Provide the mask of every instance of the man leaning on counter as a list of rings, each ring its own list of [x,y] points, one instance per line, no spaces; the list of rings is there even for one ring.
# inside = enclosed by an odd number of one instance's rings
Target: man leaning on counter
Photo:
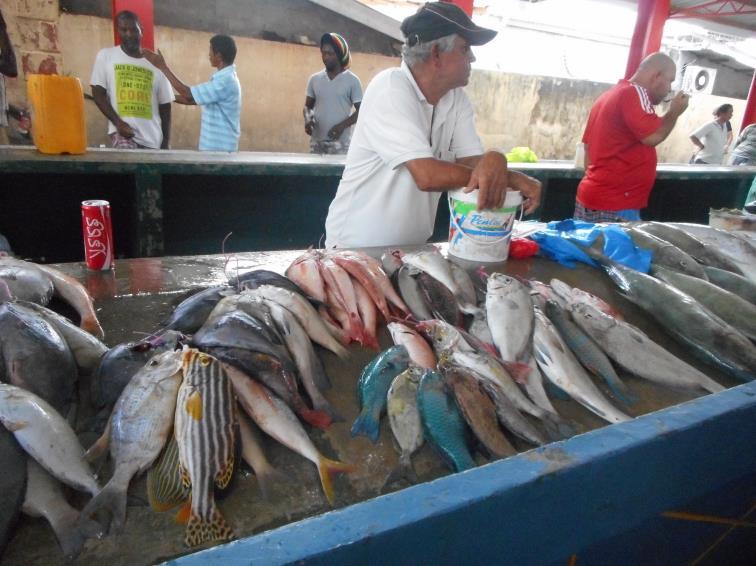
[[[496,31],[476,26],[458,6],[442,2],[430,2],[403,21],[401,29],[406,39],[402,51],[403,65],[379,73],[371,82],[365,93],[354,135],[347,155],[344,173],[326,220],[326,247],[363,247],[423,244],[432,233],[441,191],[464,187],[466,192],[478,190],[478,209],[498,208],[502,206],[508,187],[523,192],[525,213],[533,212],[540,204],[541,186],[538,181],[518,172],[509,171],[503,154],[493,151],[485,152],[475,129],[473,108],[462,88],[468,83],[473,56],[471,46],[482,45],[494,38]]]

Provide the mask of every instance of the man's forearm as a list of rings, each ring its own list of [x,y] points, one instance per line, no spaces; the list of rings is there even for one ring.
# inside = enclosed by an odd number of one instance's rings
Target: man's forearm
[[[699,138],[693,135],[692,135],[690,136],[689,137],[690,141],[700,150],[704,149],[704,145],[700,140]]]
[[[161,122],[161,128],[163,137],[161,145],[161,149],[170,149],[171,116],[171,103],[159,105],[159,111]]]
[[[167,66],[161,69],[161,70],[169,81],[171,85],[177,93],[186,99],[191,101],[193,104],[194,100],[191,92],[191,88],[180,80]]]
[[[453,163],[432,158],[422,158],[409,161],[405,164],[412,175],[415,182],[420,190],[426,192],[437,192],[466,186],[470,179],[472,168],[459,163]]]
[[[112,123],[115,125],[123,121],[113,108],[107,96],[107,94],[103,95],[93,92],[93,98],[96,105],[105,117]]]

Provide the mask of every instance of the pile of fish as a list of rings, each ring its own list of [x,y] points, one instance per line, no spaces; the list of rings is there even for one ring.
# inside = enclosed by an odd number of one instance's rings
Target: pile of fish
[[[67,557],[76,556],[87,539],[125,528],[127,492],[132,479],[146,472],[148,502],[157,512],[180,508],[177,518],[187,524],[184,541],[190,547],[235,536],[214,500],[232,490],[240,459],[251,466],[265,496],[279,475],[266,456],[260,431],[316,465],[326,500],[334,502],[333,476],[352,467],[322,455],[308,434],[308,426],[324,429],[342,419],[326,397],[331,384],[320,358],[324,349],[345,360],[351,342],[380,351],[356,379],[360,412],[350,432],[378,441],[381,417],[385,413],[400,453],[399,465],[385,481],[417,480],[411,458],[427,440],[454,472],[472,468],[483,459],[497,459],[579,433],[579,425],[556,412],[553,397],[572,399],[608,423],[627,421],[636,398],[630,386],[635,378],[700,393],[721,391],[723,386],[655,343],[601,299],[557,279],[546,283],[479,271],[471,275],[430,247],[410,252],[391,250],[379,261],[359,251],[310,249],[288,266],[285,276],[264,269],[230,275],[228,284],[205,289],[180,303],[162,326],[141,339],[107,348],[91,300],[81,285],[52,268],[0,257],[0,381],[0,452],[6,465],[2,488],[15,513],[0,518],[0,545],[19,511],[48,518]],[[624,228],[636,245],[654,252],[650,276],[611,261],[594,249],[588,250],[625,295],[702,360],[740,380],[754,379],[756,362],[756,249],[751,241],[705,227],[638,222]],[[87,426],[102,436],[85,452],[74,431],[80,376],[91,376],[90,387],[81,390],[98,414]],[[54,295],[69,303],[79,316],[81,328],[45,307]],[[112,473],[103,487],[90,466],[110,454]],[[378,339],[380,322],[384,320],[394,345],[382,351]],[[92,496],[81,512],[69,502],[80,503],[63,486]]]
[[[285,274],[311,297],[324,305],[320,312],[324,320],[345,345],[352,341],[379,350],[376,334],[379,315],[388,322],[392,317],[390,306],[395,309],[396,314],[403,315],[409,314],[407,307],[393,287],[379,261],[361,252],[346,250],[323,251],[319,250],[310,250],[292,262]]]
[[[415,320],[388,323],[394,346],[379,355],[365,367],[357,385],[361,410],[351,432],[378,441],[380,416],[385,412],[400,451],[400,465],[387,481],[415,477],[409,458],[427,439],[444,457],[455,472],[474,467],[473,448],[479,445],[490,458],[502,458],[515,453],[512,440],[518,439],[529,445],[538,445],[576,433],[575,424],[558,415],[545,389],[572,399],[611,424],[631,419],[624,408],[637,400],[615,370],[615,364],[630,374],[670,387],[712,392],[723,390],[722,386],[653,342],[643,332],[624,321],[614,309],[599,298],[555,279],[548,285],[495,273],[487,278],[484,298],[477,302],[476,287],[470,277],[433,248],[406,254],[396,250],[383,258]]]
[[[31,516],[43,516],[50,522],[66,555],[76,554],[87,536],[97,536],[102,530],[94,524],[83,520],[79,530],[75,527],[79,514],[68,502],[61,488],[61,482],[92,493],[98,489],[91,473],[80,458],[84,453],[70,424],[75,422],[79,403],[78,390],[80,377],[92,375],[108,348],[100,339],[102,331],[90,297],[81,284],[57,270],[8,257],[0,257],[0,382],[0,420],[5,426],[0,435],[0,456],[4,464],[4,496],[8,502],[0,522],[0,549],[4,546],[9,531],[15,523],[19,510]],[[69,303],[79,315],[81,328],[45,306],[55,296]]]

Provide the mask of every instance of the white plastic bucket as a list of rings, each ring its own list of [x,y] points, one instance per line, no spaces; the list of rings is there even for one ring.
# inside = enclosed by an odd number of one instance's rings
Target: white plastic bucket
[[[507,261],[512,231],[518,208],[523,203],[520,191],[507,191],[503,208],[476,211],[478,191],[464,193],[461,189],[448,193],[450,217],[449,244],[448,253],[457,257],[472,261],[493,263]]]

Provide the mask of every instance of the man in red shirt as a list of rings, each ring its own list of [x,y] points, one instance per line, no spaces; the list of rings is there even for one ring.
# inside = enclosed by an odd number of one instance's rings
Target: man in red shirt
[[[590,221],[615,221],[640,220],[640,209],[646,207],[655,180],[657,159],[655,146],[665,140],[688,105],[688,96],[681,92],[674,96],[665,115],[658,117],[652,107],[662,102],[669,93],[676,74],[676,68],[672,59],[661,53],[654,53],[645,58],[629,81],[623,80],[599,97],[592,107],[582,140],[586,147],[586,173],[578,188],[574,217]]]

